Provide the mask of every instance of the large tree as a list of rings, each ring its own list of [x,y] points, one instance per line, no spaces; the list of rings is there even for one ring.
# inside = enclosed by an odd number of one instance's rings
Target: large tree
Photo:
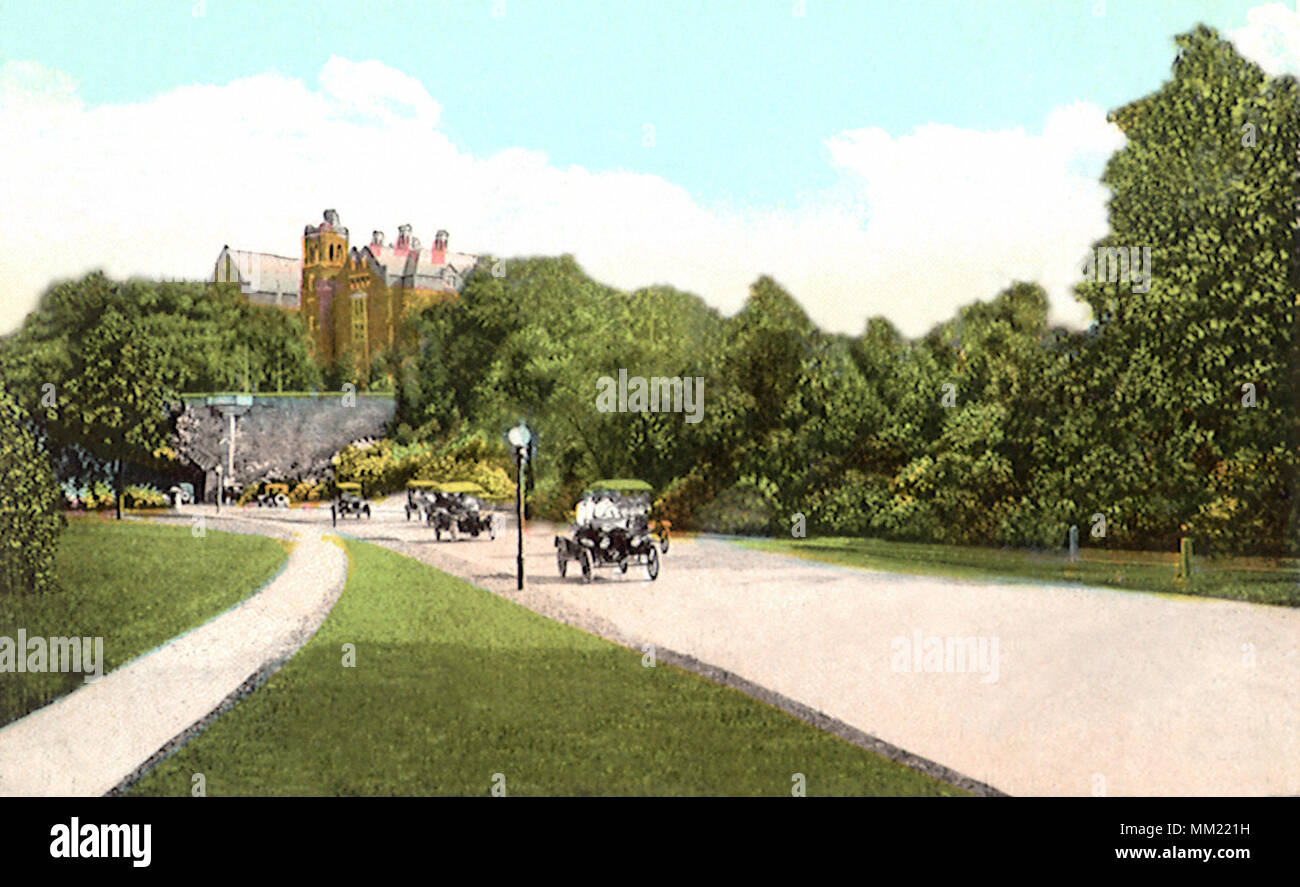
[[[158,457],[170,440],[170,410],[179,398],[167,371],[166,349],[152,339],[143,325],[110,308],[90,332],[90,337],[75,354],[74,373],[56,399],[52,418],[56,439],[76,443],[114,465],[116,518],[122,518],[125,465],[128,460],[145,461]]]
[[[1237,549],[1277,549],[1294,510],[1297,446],[1296,244],[1300,97],[1293,78],[1271,79],[1204,26],[1179,37],[1173,78],[1155,93],[1112,113],[1128,142],[1109,162],[1102,180],[1115,192],[1110,205],[1110,234],[1097,249],[1124,251],[1144,265],[1148,249],[1150,280],[1097,280],[1079,287],[1099,322],[1071,390],[1080,421],[1093,432],[1080,451],[1076,495],[1092,511],[1105,514],[1112,533],[1124,541],[1171,545],[1179,534],[1192,533]]]

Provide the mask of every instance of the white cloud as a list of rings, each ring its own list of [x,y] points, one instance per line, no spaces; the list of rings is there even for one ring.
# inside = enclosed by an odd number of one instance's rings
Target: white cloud
[[[1267,73],[1272,76],[1287,74],[1300,75],[1300,4],[1295,8],[1275,2],[1252,8],[1247,12],[1247,25],[1227,33],[1227,37],[1242,55],[1257,63]]]
[[[67,76],[21,61],[0,65],[0,163],[10,174],[1,185],[0,332],[15,329],[49,283],[100,266],[113,276],[206,277],[222,244],[298,256],[302,225],[319,220],[322,208],[337,207],[355,242],[368,242],[370,230],[410,222],[426,243],[440,226],[451,230],[453,249],[502,255],[573,253],[595,277],[624,288],[664,282],[699,293],[725,312],[739,308],[757,274],[772,273],[828,329],[857,333],[869,315],[885,314],[910,335],[922,332],[964,303],[990,297],[1014,279],[1037,279],[1050,289],[1056,319],[1081,324],[1088,318],[1069,293],[1082,254],[1105,230],[1104,192],[1095,180],[1101,162],[1120,142],[1099,108],[1082,103],[1055,110],[1039,135],[1020,130],[980,132],[933,124],[897,138],[875,128],[847,130],[826,140],[829,160],[842,175],[840,185],[797,206],[738,212],[704,206],[684,189],[655,175],[556,166],[540,151],[517,147],[483,158],[462,153],[437,128],[442,108],[418,81],[379,62],[335,58],[326,63],[315,86],[271,72],[225,84],[181,87],[140,103],[85,108]]]
[[[1078,103],[1053,110],[1039,136],[1020,129],[985,132],[931,124],[896,138],[876,128],[845,131],[827,141],[833,163],[855,181],[866,203],[867,219],[861,245],[861,274],[876,312],[895,318],[907,332],[916,333],[974,299],[989,298],[1015,278],[1041,282],[1052,297],[1053,319],[1078,326],[1088,322],[1087,310],[1069,294],[1085,251],[1106,232],[1106,190],[1096,179],[1105,158],[1123,144],[1123,138],[1094,104]],[[914,303],[909,317],[889,308],[889,302]]]

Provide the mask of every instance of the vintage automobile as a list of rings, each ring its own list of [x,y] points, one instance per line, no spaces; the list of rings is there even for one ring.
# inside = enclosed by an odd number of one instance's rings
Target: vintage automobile
[[[338,517],[354,516],[359,520],[363,514],[368,520],[371,516],[370,504],[363,497],[361,484],[353,482],[335,482],[336,495],[330,509],[331,513],[332,525],[337,525]]]
[[[289,494],[289,485],[284,483],[265,483],[256,498],[259,507],[288,507],[290,503]]]
[[[429,522],[429,517],[436,504],[436,494],[437,482],[425,480],[412,480],[407,483],[407,502],[405,506],[405,514],[408,521],[415,517],[422,521]]]
[[[557,553],[557,567],[561,577],[566,577],[569,560],[578,561],[583,582],[592,582],[595,569],[603,567],[617,568],[624,574],[631,565],[644,566],[649,580],[656,580],[660,570],[660,554],[667,551],[667,536],[662,534],[656,539],[649,522],[651,486],[643,481],[631,479],[608,479],[589,484],[583,498],[591,503],[590,509],[579,506],[572,536],[556,535],[554,542]]]
[[[446,482],[435,486],[436,502],[429,521],[435,528],[435,538],[440,541],[444,532],[454,541],[461,533],[476,538],[485,533],[492,539],[496,537],[497,527],[494,513],[482,509],[481,500],[489,494],[475,482]]]
[[[175,484],[169,488],[168,497],[170,504],[174,507],[195,503],[195,489],[193,484],[185,482]]]

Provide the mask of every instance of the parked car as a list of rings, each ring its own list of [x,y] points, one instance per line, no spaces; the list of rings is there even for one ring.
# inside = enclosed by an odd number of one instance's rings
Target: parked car
[[[466,534],[474,538],[486,533],[490,539],[495,539],[497,531],[497,522],[495,513],[483,509],[482,501],[488,494],[479,484],[471,482],[447,482],[436,485],[434,511],[430,523],[434,525],[436,538],[440,540],[444,532],[454,541],[460,534]]]
[[[412,480],[407,483],[407,502],[405,508],[406,520],[410,520],[415,517],[422,521],[428,522],[429,516],[436,504],[436,489],[438,485],[435,481],[421,480]]]
[[[257,496],[256,500],[259,507],[280,507],[287,508],[290,503],[289,493],[290,489],[288,484],[282,483],[265,483]]]
[[[169,488],[168,495],[170,503],[173,507],[177,507],[188,504],[194,504],[195,500],[195,490],[193,484],[185,482],[175,484]]]
[[[361,483],[352,482],[335,482],[336,494],[331,507],[331,513],[332,525],[337,525],[337,521],[340,517],[353,516],[359,520],[363,514],[368,520],[371,516],[370,504],[364,497]]]
[[[649,521],[651,486],[643,481],[632,479],[605,479],[589,485],[575,511],[576,518],[572,535],[555,535],[558,571],[561,577],[566,577],[569,561],[578,561],[584,583],[593,581],[595,568],[618,568],[621,573],[626,573],[630,565],[644,566],[649,579],[654,581],[660,572],[660,552],[667,552],[667,536],[652,533]]]

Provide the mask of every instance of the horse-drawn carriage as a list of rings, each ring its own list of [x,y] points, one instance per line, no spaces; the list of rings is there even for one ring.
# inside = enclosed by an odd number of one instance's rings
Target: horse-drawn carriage
[[[658,534],[652,532],[649,516],[653,488],[643,481],[631,479],[610,479],[598,481],[588,486],[575,510],[575,523],[572,535],[557,535],[554,540],[559,574],[566,577],[569,560],[578,561],[583,582],[592,582],[596,568],[617,568],[624,574],[631,565],[644,566],[649,580],[656,580],[660,569],[660,555],[667,552],[669,544],[666,529],[660,526]]]
[[[332,525],[337,525],[338,517],[355,516],[359,521],[363,514],[368,520],[371,516],[370,504],[364,497],[361,484],[353,482],[336,482],[334,485],[336,489],[336,494],[330,508],[331,513]]]

